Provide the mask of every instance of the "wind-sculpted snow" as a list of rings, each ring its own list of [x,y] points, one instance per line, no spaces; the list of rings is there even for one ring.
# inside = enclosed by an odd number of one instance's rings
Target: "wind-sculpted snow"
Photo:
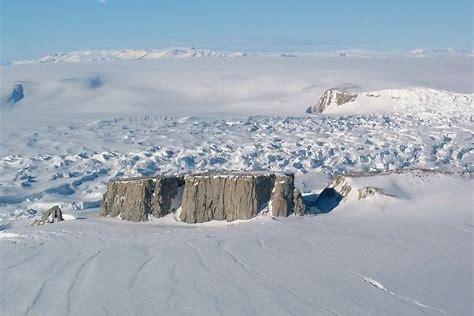
[[[2,133],[0,140],[1,155],[0,162],[0,217],[4,219],[35,215],[35,210],[42,210],[59,203],[65,209],[97,207],[107,181],[113,177],[147,176],[185,172],[217,170],[257,170],[288,171],[303,174],[309,172],[319,172],[330,176],[349,172],[382,171],[412,168],[430,168],[469,173],[474,171],[474,152],[473,125],[466,112],[455,116],[432,115],[414,116],[404,114],[347,116],[338,117],[324,116],[290,117],[257,117],[221,119],[152,117],[105,120],[85,125],[49,127],[31,133],[19,131]]]

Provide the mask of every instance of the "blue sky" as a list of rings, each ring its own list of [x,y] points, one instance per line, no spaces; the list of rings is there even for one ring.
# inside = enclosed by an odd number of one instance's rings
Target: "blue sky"
[[[384,50],[402,50],[421,47],[436,48],[450,47],[464,49],[472,47],[473,10],[471,0],[355,0],[351,1],[313,0],[241,0],[237,1],[215,0],[70,0],[0,0],[0,32],[1,36],[0,59],[12,59],[37,57],[48,53],[87,49],[162,48],[173,46],[194,46],[213,49],[276,51],[301,51],[358,48]]]

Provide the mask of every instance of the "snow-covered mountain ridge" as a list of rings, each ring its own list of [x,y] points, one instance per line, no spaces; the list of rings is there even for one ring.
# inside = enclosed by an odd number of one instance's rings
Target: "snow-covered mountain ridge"
[[[327,89],[316,104],[306,110],[309,113],[344,114],[382,113],[400,113],[422,115],[447,115],[451,116],[463,113],[467,115],[472,116],[474,112],[473,98],[474,94],[463,94],[424,88],[390,89],[362,93],[352,92],[350,88],[343,87]]]
[[[171,58],[230,58],[255,56],[278,57],[284,58],[293,57],[306,57],[310,56],[321,57],[329,57],[382,58],[405,57],[411,58],[456,56],[473,57],[474,53],[473,49],[468,49],[462,50],[450,48],[437,49],[423,48],[418,48],[406,51],[383,51],[359,49],[346,49],[327,51],[299,52],[250,52],[223,50],[212,50],[193,47],[187,47],[179,48],[171,47],[173,48],[155,49],[132,49],[110,50],[83,50],[68,52],[60,52],[47,55],[36,59],[5,61],[1,62],[0,66],[22,65],[29,64],[62,63],[96,62],[103,61],[132,60],[153,60]]]
[[[252,54],[236,51],[216,51],[191,47],[192,48],[178,48],[158,49],[146,50],[136,49],[114,50],[101,50],[77,51],[65,53],[58,53],[47,55],[39,59],[14,61],[11,63],[12,65],[31,64],[60,63],[68,63],[91,62],[103,61],[155,59],[172,58],[227,58],[244,57]]]

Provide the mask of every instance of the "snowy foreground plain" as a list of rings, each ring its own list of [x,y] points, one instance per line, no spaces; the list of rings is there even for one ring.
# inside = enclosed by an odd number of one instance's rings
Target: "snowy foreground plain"
[[[186,225],[177,223],[171,217],[146,223],[129,223],[114,219],[97,218],[94,213],[86,213],[83,218],[37,228],[28,227],[29,222],[17,221],[5,232],[0,234],[0,249],[2,256],[0,263],[0,304],[4,315],[282,315],[470,315],[472,311],[472,200],[473,182],[459,177],[439,174],[427,175],[417,173],[356,179],[354,186],[367,184],[380,187],[395,197],[379,195],[359,201],[354,194],[329,214],[278,219],[264,216],[248,222],[229,224]]]
[[[472,57],[301,57],[297,58],[220,55],[209,57],[149,60],[121,60],[93,62],[28,64],[1,67],[3,101],[17,82],[23,85],[25,98],[16,104],[0,104],[0,315],[449,315],[472,315],[473,303],[473,149]],[[98,217],[98,206],[108,178],[223,169],[291,171],[296,173],[296,182],[308,201],[314,199],[335,175],[346,174],[352,192],[331,212],[277,219],[265,213],[251,221],[186,225],[170,216],[145,223],[129,223],[115,219]],[[315,103],[325,88],[349,83],[362,92],[384,89],[377,100],[390,100],[389,112],[378,103],[337,109],[333,115],[303,115],[306,107]],[[39,227],[29,226],[40,212],[58,203],[69,216],[67,221]],[[378,187],[376,194],[359,200],[358,189]],[[403,103],[399,109],[393,99]],[[262,114],[249,117],[241,114]]]

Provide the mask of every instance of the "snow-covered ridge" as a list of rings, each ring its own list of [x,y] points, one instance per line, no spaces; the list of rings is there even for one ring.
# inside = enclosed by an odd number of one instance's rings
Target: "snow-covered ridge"
[[[77,51],[66,53],[59,53],[51,54],[35,60],[24,60],[11,62],[13,65],[28,64],[61,63],[93,62],[100,61],[131,60],[153,59],[174,58],[231,58],[248,56],[251,54],[237,51],[217,51],[202,49],[192,47],[190,48],[177,48],[159,49],[145,50],[137,49],[115,50]]]
[[[399,113],[423,115],[432,114],[452,115],[464,113],[471,116],[474,111],[473,98],[474,94],[463,94],[424,88],[392,89],[360,93],[352,92],[351,87],[338,87],[329,89],[323,93],[319,101],[307,110],[308,113],[343,114],[382,113]]]
[[[415,49],[409,50],[407,53],[410,55],[421,57],[437,56],[452,55],[463,55],[470,56],[470,57],[474,56],[474,50],[472,49],[465,49],[443,48],[434,49],[430,48],[417,48]]]
[[[187,48],[173,48],[162,49],[133,49],[111,50],[84,50],[69,52],[63,52],[50,54],[37,59],[26,60],[6,61],[0,63],[0,66],[22,65],[27,64],[62,63],[71,63],[124,60],[150,60],[168,58],[229,58],[255,56],[278,57],[284,58],[293,57],[343,57],[367,58],[416,57],[428,57],[457,56],[474,57],[474,52],[471,48],[462,50],[450,48],[433,49],[427,48],[418,48],[406,51],[382,51],[352,48],[328,51],[296,52],[251,52],[201,49],[193,47]]]

